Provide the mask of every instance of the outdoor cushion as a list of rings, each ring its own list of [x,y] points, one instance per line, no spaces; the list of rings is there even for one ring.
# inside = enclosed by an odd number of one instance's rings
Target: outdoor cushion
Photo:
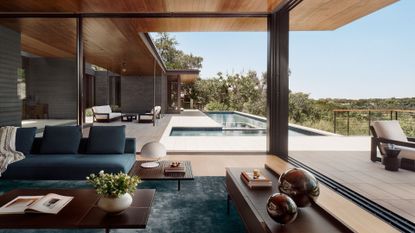
[[[112,111],[110,106],[108,105],[105,105],[101,106],[96,106],[92,107],[92,108],[95,114],[96,113],[111,113]]]
[[[16,179],[39,180],[83,180],[92,173],[99,173],[100,170],[110,173],[116,173],[121,172],[128,173],[135,161],[135,154],[102,154],[94,156],[95,155],[75,154],[44,154],[40,155],[31,155],[20,161],[14,163],[9,166],[5,173],[2,174],[2,179]]]
[[[120,126],[92,126],[90,130],[87,147],[87,154],[120,154],[124,153],[126,136],[125,135],[125,125]]]
[[[394,120],[390,121],[376,121],[372,124],[378,137],[387,139],[399,141],[406,142],[408,141],[406,136],[401,127],[399,123],[399,121]],[[380,149],[381,149],[383,154],[385,154],[384,147],[383,149],[384,145],[382,143]]]
[[[30,128],[17,128],[16,135],[16,150],[21,152],[25,155],[29,155],[33,144],[37,128],[36,127],[32,127]]]
[[[77,154],[79,146],[82,135],[81,126],[46,126],[45,128],[41,146],[40,151],[41,154]]]
[[[122,114],[120,113],[110,113],[109,115],[110,119],[116,118],[117,117],[121,117]]]
[[[415,148],[412,148],[400,146],[396,146],[396,148],[400,149],[401,151],[398,156],[398,158],[404,158],[408,159],[415,160]]]

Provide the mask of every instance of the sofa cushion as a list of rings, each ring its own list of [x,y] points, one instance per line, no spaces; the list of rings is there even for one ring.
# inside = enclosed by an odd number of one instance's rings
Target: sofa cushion
[[[95,155],[77,154],[40,154],[27,157],[25,159],[12,164],[8,168],[2,175],[1,179],[16,179],[39,180],[83,180],[92,173],[97,173],[101,170],[110,173],[116,173],[121,172],[128,173],[135,162],[135,154],[102,154],[94,156]]]
[[[41,146],[40,151],[41,154],[77,154],[79,146],[82,135],[81,126],[46,126],[45,128]]]
[[[120,126],[92,126],[90,130],[87,146],[87,154],[120,154],[124,153],[126,136],[125,135],[125,125]]]
[[[30,128],[18,128],[16,132],[16,150],[21,152],[25,155],[29,155],[33,144],[37,128],[36,127],[32,127]]]

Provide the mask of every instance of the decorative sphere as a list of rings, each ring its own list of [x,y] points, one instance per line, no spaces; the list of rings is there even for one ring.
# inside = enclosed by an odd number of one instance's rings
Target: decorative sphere
[[[268,199],[267,206],[267,211],[270,217],[277,222],[283,224],[287,224],[291,223],[296,219],[297,215],[297,207],[294,201],[287,195],[279,193],[275,193]]]
[[[320,194],[318,181],[311,173],[303,169],[299,168],[293,168],[286,171],[280,176],[279,181],[279,189],[281,192],[286,194],[292,198],[298,207],[305,207],[311,205],[311,202],[315,202],[319,195]]]
[[[147,143],[142,147],[141,154],[142,157],[153,159],[158,159],[166,156],[166,148],[161,143],[157,142],[150,142],[148,143]]]

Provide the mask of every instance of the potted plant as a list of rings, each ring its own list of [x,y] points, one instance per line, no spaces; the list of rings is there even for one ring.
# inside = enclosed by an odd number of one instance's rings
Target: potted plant
[[[88,182],[92,184],[96,190],[97,193],[101,196],[97,204],[99,208],[109,213],[117,213],[121,212],[126,209],[131,205],[132,201],[132,196],[135,191],[137,186],[141,181],[138,176],[130,176],[126,174],[121,172],[117,174],[104,173],[104,171],[100,171],[98,175],[92,174],[86,178]]]

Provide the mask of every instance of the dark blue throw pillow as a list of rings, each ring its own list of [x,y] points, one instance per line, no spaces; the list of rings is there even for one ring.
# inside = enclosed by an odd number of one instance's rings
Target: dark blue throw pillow
[[[125,135],[125,125],[121,126],[91,126],[90,130],[87,147],[87,154],[120,154],[124,153],[126,136]]]
[[[46,126],[44,132],[42,142],[40,149],[40,154],[74,154],[78,153],[79,146],[82,135],[82,131],[80,126]]]
[[[37,128],[36,127],[33,127],[29,128],[17,128],[16,133],[16,143],[15,141],[16,150],[21,152],[25,155],[29,155],[33,144]]]

